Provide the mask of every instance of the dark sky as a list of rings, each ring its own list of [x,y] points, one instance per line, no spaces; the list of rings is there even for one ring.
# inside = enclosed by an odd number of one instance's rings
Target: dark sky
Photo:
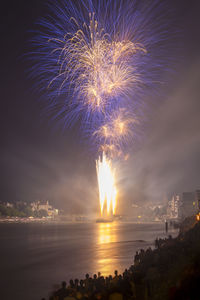
[[[87,152],[87,146],[81,143],[78,131],[72,130],[61,132],[55,123],[50,122],[47,116],[42,115],[41,104],[38,100],[40,94],[32,91],[32,80],[27,76],[28,66],[23,56],[28,50],[28,43],[29,33],[37,19],[46,13],[45,0],[9,1],[1,5],[1,19],[3,26],[3,32],[1,36],[1,127],[1,139],[0,158],[1,172],[0,201],[12,201],[21,200],[28,201],[49,199],[58,207],[62,207],[71,212],[94,212],[98,204],[98,193],[95,172],[95,161],[91,154]],[[130,151],[130,160],[120,166],[119,182],[121,203],[137,202],[141,204],[143,201],[162,202],[166,194],[174,192],[192,191],[200,187],[200,66],[200,1],[189,1],[177,0],[172,2],[177,11],[177,19],[182,31],[182,58],[173,82],[166,92],[166,96],[162,104],[155,106],[151,114],[145,138],[138,152]]]

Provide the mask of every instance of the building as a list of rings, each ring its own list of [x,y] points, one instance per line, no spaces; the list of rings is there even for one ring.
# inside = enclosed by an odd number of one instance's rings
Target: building
[[[8,209],[8,207],[13,208],[14,207],[13,203],[7,202],[6,201],[5,205]]]
[[[200,212],[200,190],[196,190],[195,193],[195,199],[197,211],[198,209]]]
[[[49,209],[53,209],[52,208],[51,204],[50,206],[48,201],[44,202],[40,201],[36,201],[32,203],[31,204],[32,211],[36,211],[43,210],[48,211]]]
[[[31,207],[32,211],[38,211],[42,210],[47,212],[47,214],[49,217],[53,217],[58,215],[58,209],[53,208],[49,203],[48,201],[44,202],[40,201],[34,201],[36,202],[31,203]]]
[[[196,214],[197,210],[197,208],[195,198],[195,193],[193,192],[185,192],[182,194],[181,209],[181,215],[180,213],[181,218],[185,218],[193,215]]]
[[[168,202],[167,213],[167,217],[170,219],[178,219],[180,216],[181,198],[180,194],[174,194]]]

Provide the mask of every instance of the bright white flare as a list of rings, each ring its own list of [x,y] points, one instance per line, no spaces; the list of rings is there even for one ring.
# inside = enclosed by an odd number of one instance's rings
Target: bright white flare
[[[115,170],[112,170],[112,166],[111,161],[106,156],[104,152],[103,151],[102,157],[98,157],[100,158],[96,161],[96,166],[98,182],[99,191],[100,207],[101,215],[105,215],[110,216],[111,214],[115,215],[116,205],[116,201],[117,191],[115,181]]]

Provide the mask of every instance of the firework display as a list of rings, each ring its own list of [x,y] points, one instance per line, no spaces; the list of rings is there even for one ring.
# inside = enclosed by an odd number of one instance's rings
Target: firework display
[[[49,4],[50,14],[39,22],[39,29],[32,42],[33,46],[32,59],[34,63],[32,70],[33,76],[37,78],[38,86],[44,92],[47,103],[47,107],[54,119],[61,121],[64,127],[70,127],[78,121],[81,125],[81,131],[95,149],[99,158],[96,163],[99,188],[101,213],[107,200],[107,215],[112,210],[114,214],[117,191],[113,175],[111,159],[123,156],[126,148],[132,141],[136,141],[140,126],[144,122],[140,115],[148,100],[148,96],[152,95],[156,87],[162,83],[162,73],[168,67],[170,58],[167,52],[166,42],[168,39],[167,12],[163,1],[151,1],[144,0],[140,1],[122,0],[84,0],[70,1],[64,0],[60,3],[54,1]]]

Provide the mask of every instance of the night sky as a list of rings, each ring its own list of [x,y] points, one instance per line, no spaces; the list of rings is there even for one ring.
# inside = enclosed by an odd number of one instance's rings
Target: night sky
[[[1,137],[0,158],[1,172],[0,201],[17,201],[50,200],[54,205],[69,212],[94,212],[98,205],[98,194],[95,170],[95,156],[86,150],[90,147],[80,141],[80,133],[77,129],[63,131],[43,113],[42,104],[39,100],[40,94],[32,88],[34,81],[28,77],[28,64],[23,55],[30,50],[29,37],[36,21],[48,12],[44,0],[10,1],[1,5],[1,19],[3,26],[1,37]],[[140,148],[135,151],[130,148],[130,157],[128,162],[122,163],[118,185],[120,189],[120,200],[124,207],[129,207],[123,204],[132,202],[140,204],[150,202],[161,203],[166,196],[174,192],[193,191],[200,187],[200,65],[200,1],[189,1],[177,0],[172,2],[177,15],[177,24],[182,28],[180,57],[176,59],[181,61],[176,68],[176,73],[173,80],[165,91],[165,97],[153,108],[149,118],[149,122]]]

